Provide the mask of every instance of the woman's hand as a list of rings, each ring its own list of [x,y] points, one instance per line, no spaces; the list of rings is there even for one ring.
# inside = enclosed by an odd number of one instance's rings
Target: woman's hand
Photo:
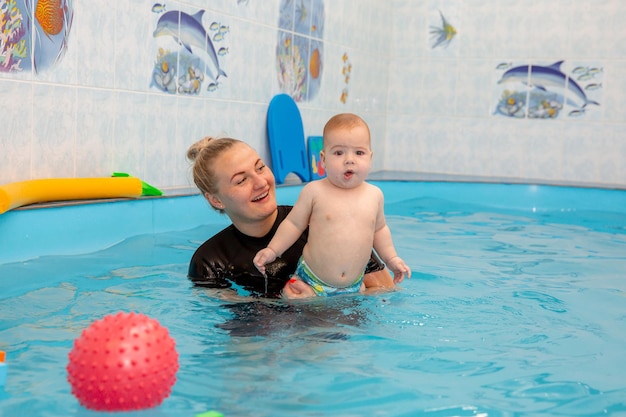
[[[282,297],[287,299],[291,299],[308,298],[315,297],[316,295],[312,288],[306,283],[300,280],[301,279],[291,278],[285,285],[282,291]]]

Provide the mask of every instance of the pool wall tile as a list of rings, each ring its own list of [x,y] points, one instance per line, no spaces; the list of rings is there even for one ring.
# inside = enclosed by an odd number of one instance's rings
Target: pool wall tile
[[[48,255],[63,255],[93,252],[110,246],[132,236],[190,229],[206,224],[228,225],[230,222],[227,216],[219,214],[209,206],[205,199],[197,194],[191,195],[82,203],[65,205],[61,204],[47,207],[35,206],[12,210],[0,215],[0,264],[25,260]],[[301,186],[285,186],[279,188],[277,194],[281,204],[295,204]]]
[[[90,253],[113,245],[133,236],[187,230],[209,224],[224,227],[231,223],[227,217],[210,208],[203,196],[196,195],[147,198],[42,207],[34,206],[9,211],[0,215],[0,264],[17,262],[48,255],[64,255]],[[511,209],[526,213],[565,213],[578,210],[594,210],[622,213],[626,213],[626,192],[618,190],[514,184],[390,181],[371,181],[384,190],[386,205],[406,201],[424,199],[445,199],[463,205],[469,205],[487,210]],[[280,204],[294,204],[301,190],[300,185],[278,187],[277,198]]]

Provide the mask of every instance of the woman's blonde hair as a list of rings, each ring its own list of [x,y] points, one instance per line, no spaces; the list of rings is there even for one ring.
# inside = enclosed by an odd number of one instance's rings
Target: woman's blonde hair
[[[230,149],[235,145],[241,143],[245,144],[245,142],[231,138],[223,138],[205,137],[190,146],[187,152],[187,159],[192,162],[192,173],[194,182],[198,188],[204,195],[217,193],[217,180],[214,168],[215,161],[226,151]],[[216,208],[219,212],[224,211]]]

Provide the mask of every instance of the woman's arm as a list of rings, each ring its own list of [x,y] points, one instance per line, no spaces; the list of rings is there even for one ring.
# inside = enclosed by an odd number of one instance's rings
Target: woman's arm
[[[392,290],[395,288],[395,284],[390,274],[388,269],[386,269],[384,264],[376,252],[372,251],[371,257],[366,268],[364,278],[364,283],[366,288],[366,292],[379,292]]]
[[[364,283],[366,287],[366,292],[372,292],[385,291],[392,290],[395,286],[394,282],[388,270],[383,268],[382,270],[365,274],[364,279]]]

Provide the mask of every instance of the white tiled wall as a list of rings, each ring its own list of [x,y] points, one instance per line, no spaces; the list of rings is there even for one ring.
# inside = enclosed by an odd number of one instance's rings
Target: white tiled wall
[[[446,0],[417,2],[395,0],[391,19],[393,32],[389,63],[388,107],[385,168],[445,174],[507,178],[519,180],[609,184],[624,187],[626,183],[626,111],[621,103],[626,90],[626,31],[621,30],[626,9],[626,3],[616,0],[590,2],[559,0],[549,2],[538,0],[520,2],[512,0],[490,1],[473,0],[463,1]],[[516,120],[492,114],[497,97],[494,89],[499,78],[494,68],[501,62],[524,64],[548,64],[561,60],[572,65],[590,62],[604,68],[600,107],[592,106],[582,118],[562,117],[556,120]],[[437,23],[436,10],[441,10],[458,31],[448,48],[431,49],[425,39],[430,26]]]
[[[626,91],[626,3],[620,0],[579,1],[449,0],[358,0],[324,0],[324,44],[321,86],[317,97],[299,103],[306,135],[319,135],[327,118],[338,112],[349,111],[361,114],[370,124],[375,155],[372,169],[549,181],[566,181],[626,186],[626,112],[623,97]],[[221,79],[217,91],[196,96],[169,95],[149,86],[158,46],[152,34],[159,16],[151,11],[154,0],[74,0],[74,22],[65,56],[54,66],[38,73],[0,73],[0,95],[4,104],[0,117],[0,183],[39,178],[107,176],[116,171],[129,172],[160,188],[191,185],[185,151],[192,142],[206,135],[228,135],[246,140],[269,160],[265,124],[268,102],[280,92],[276,72],[276,49],[279,7],[283,0],[194,0],[165,2],[167,10],[179,9],[192,13],[204,8],[206,24],[216,20],[230,28],[224,43],[230,52],[219,59],[228,77]],[[570,64],[590,61],[604,67],[601,104],[583,117],[552,120],[515,120],[493,115],[498,75],[494,68],[501,62],[543,63],[563,60]],[[438,24],[440,9],[458,31],[448,48],[430,48],[429,27]],[[344,53],[352,66],[348,84],[342,71]],[[339,99],[343,88],[349,89],[345,105]],[[312,0],[301,0],[309,8]]]

